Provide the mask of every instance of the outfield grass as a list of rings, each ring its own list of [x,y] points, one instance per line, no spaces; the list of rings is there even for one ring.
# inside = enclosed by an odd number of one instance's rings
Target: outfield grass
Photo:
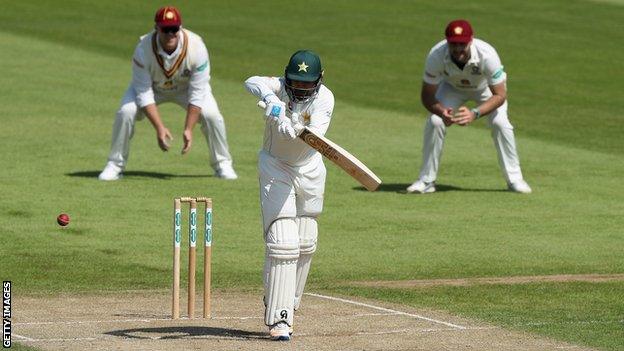
[[[211,53],[214,90],[225,118],[239,180],[229,183],[213,178],[202,134],[196,129],[194,147],[190,155],[180,156],[183,110],[164,104],[163,115],[175,138],[172,152],[159,152],[150,123],[138,122],[125,179],[107,184],[94,179],[106,161],[114,111],[130,77],[130,56],[137,37],[148,30],[158,2],[64,2],[62,7],[43,1],[17,2],[0,14],[0,39],[13,53],[4,63],[7,72],[0,88],[3,122],[0,132],[2,155],[0,211],[2,278],[13,280],[15,294],[165,288],[170,284],[170,237],[172,197],[182,194],[212,195],[215,205],[214,286],[224,289],[259,289],[263,256],[255,164],[263,127],[252,97],[243,90],[242,81],[251,74],[280,74],[290,53],[301,47],[315,48],[324,58],[328,84],[337,97],[335,115],[328,136],[360,157],[385,180],[379,192],[369,194],[333,165],[329,165],[325,210],[320,220],[320,241],[310,281],[311,289],[326,289],[448,311],[581,344],[615,350],[624,345],[622,283],[550,283],[515,286],[485,286],[407,291],[342,288],[348,281],[624,272],[622,253],[623,141],[618,113],[622,105],[616,77],[622,77],[621,52],[612,39],[622,34],[623,7],[586,1],[502,2],[493,8],[486,1],[460,4],[443,1],[428,3],[397,1],[390,6],[375,2],[318,2],[303,15],[287,1],[261,6],[254,2],[180,3],[186,26],[204,36]],[[430,47],[439,40],[446,21],[459,16],[472,20],[478,35],[496,45],[510,76],[510,114],[516,129],[523,170],[535,193],[527,197],[506,192],[484,120],[472,128],[450,127],[436,195],[422,197],[399,194],[418,174],[424,110],[417,101],[423,60]],[[69,213],[73,221],[65,231],[56,226],[55,217],[61,212]],[[294,23],[299,15],[306,18],[305,27]]]
[[[18,343],[17,343],[14,341],[13,341],[11,346],[11,350],[18,351],[35,351],[39,349],[32,347],[31,347]]]

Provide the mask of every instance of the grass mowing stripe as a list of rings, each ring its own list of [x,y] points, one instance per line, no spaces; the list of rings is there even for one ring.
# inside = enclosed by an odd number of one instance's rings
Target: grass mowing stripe
[[[321,0],[306,9],[306,28],[293,47],[293,33],[282,28],[291,28],[291,8],[283,1],[270,1],[260,8],[250,0],[243,0],[234,4],[215,2],[208,8],[198,0],[179,4],[186,25],[204,36],[209,47],[214,76],[236,83],[252,74],[281,72],[290,53],[302,47],[310,47],[320,52],[325,63],[327,81],[342,100],[358,105],[408,113],[424,113],[417,99],[425,55],[433,44],[441,39],[444,26],[451,18],[466,17],[473,22],[477,36],[495,44],[509,75],[510,116],[520,135],[528,135],[545,140],[555,140],[563,144],[618,154],[624,144],[618,133],[619,94],[618,77],[624,74],[623,67],[612,64],[623,59],[621,50],[611,43],[611,38],[618,37],[624,17],[623,11],[613,11],[613,5],[583,1],[498,1],[495,7],[485,0],[459,4],[455,1],[394,1],[387,5],[372,1],[341,1]],[[102,54],[129,59],[138,36],[151,29],[153,13],[160,3],[92,2],[72,1],[63,6],[41,0],[15,3],[0,14],[6,30],[76,46]],[[115,19],[115,26],[102,18]],[[599,26],[594,25],[594,18],[601,18]],[[266,18],[271,18],[271,26],[266,26]]]

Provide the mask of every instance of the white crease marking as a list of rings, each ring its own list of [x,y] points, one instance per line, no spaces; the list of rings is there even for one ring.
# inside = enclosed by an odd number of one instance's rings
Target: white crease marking
[[[355,301],[341,298],[323,295],[311,293],[304,293],[307,295],[330,300],[342,302],[365,307],[391,313],[398,314],[439,324],[446,325],[450,327],[463,330],[468,328],[467,327],[431,318],[416,314],[393,310],[391,309],[373,305]]]

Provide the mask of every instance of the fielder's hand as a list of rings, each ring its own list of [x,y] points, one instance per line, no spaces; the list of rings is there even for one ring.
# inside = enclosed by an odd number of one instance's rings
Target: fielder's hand
[[[456,123],[461,126],[465,126],[467,125],[476,119],[475,115],[471,110],[464,106],[463,106],[459,108],[457,112],[452,118],[453,123]]]
[[[158,144],[161,150],[164,151],[168,151],[168,150],[170,146],[169,142],[174,139],[173,138],[170,132],[167,128],[163,127],[157,130],[157,138]]]
[[[447,127],[452,125],[454,123],[453,120],[453,109],[451,108],[446,108],[441,112],[443,112],[441,117],[442,117],[443,122]]]
[[[183,137],[184,145],[181,153],[184,154],[185,154],[191,149],[192,141],[192,132],[191,130],[187,130],[185,129],[183,133]]]

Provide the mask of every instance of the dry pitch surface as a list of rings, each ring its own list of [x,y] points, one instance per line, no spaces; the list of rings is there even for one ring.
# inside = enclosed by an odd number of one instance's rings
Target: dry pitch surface
[[[293,340],[289,342],[276,342],[268,340],[267,329],[263,324],[261,294],[237,294],[218,292],[214,293],[212,319],[170,319],[170,294],[164,291],[143,291],[98,295],[66,295],[51,297],[14,297],[13,340],[45,350],[273,350],[493,350],[589,350],[582,347],[563,343],[525,333],[507,330],[443,313],[361,299],[345,298],[316,294],[306,294],[301,308],[296,314]],[[199,303],[196,309],[198,317],[203,307]]]

